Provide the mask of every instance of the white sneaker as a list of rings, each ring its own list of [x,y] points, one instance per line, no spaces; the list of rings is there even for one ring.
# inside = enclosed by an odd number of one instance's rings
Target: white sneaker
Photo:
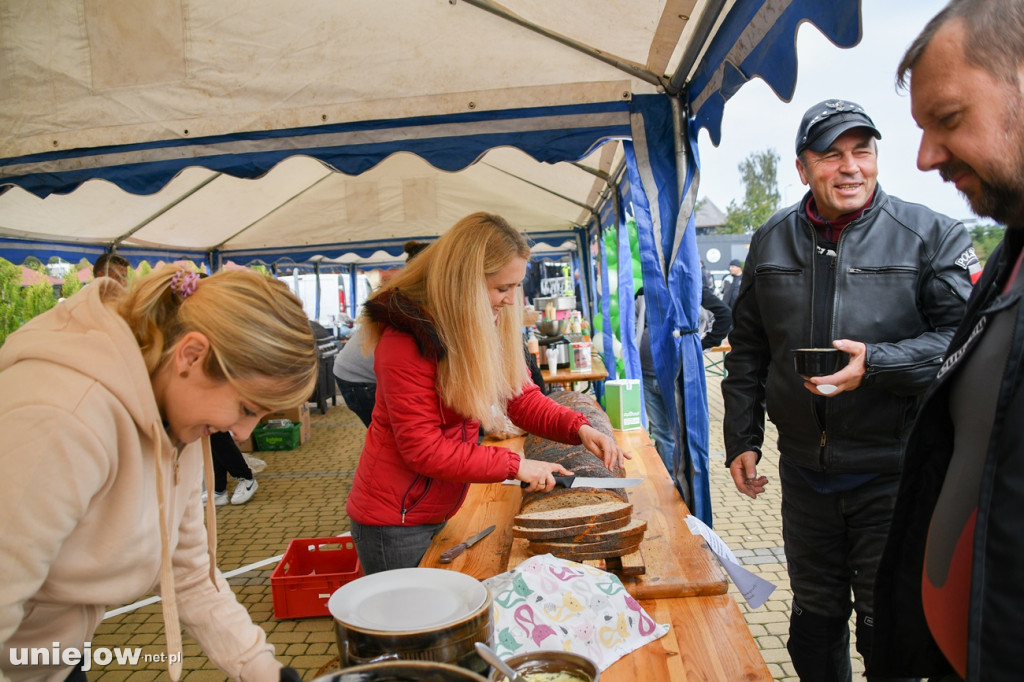
[[[214,492],[214,506],[224,506],[229,503],[229,499],[228,495],[226,491],[222,492]]]
[[[230,501],[232,505],[240,505],[246,503],[253,495],[258,488],[258,482],[254,479],[240,479],[231,497]]]

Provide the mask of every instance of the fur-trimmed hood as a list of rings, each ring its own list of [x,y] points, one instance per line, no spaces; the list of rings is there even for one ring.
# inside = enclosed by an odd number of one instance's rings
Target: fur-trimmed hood
[[[382,292],[364,304],[364,311],[368,319],[379,324],[384,324],[404,333],[410,334],[414,338],[421,355],[434,361],[439,361],[445,357],[447,352],[436,325],[431,315],[416,303],[396,289],[390,289]]]

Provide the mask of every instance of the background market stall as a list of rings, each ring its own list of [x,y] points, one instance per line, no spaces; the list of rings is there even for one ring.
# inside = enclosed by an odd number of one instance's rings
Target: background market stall
[[[405,239],[436,236],[465,214],[484,208],[504,215],[538,243],[575,242],[589,307],[605,319],[606,349],[614,332],[622,340],[626,375],[640,376],[632,330],[632,259],[618,258],[619,329],[610,329],[610,278],[605,267],[598,297],[594,274],[605,260],[601,231],[618,229],[623,252],[626,212],[635,216],[658,375],[671,413],[680,415],[674,478],[695,515],[711,523],[707,476],[707,405],[696,321],[700,279],[692,216],[699,179],[698,129],[706,128],[717,144],[723,105],[749,78],[761,77],[784,99],[791,97],[796,77],[795,33],[801,22],[811,22],[841,47],[856,44],[860,33],[859,0],[580,0],[570,4],[533,0],[390,0],[383,2],[254,0],[244,3],[11,0],[0,5],[0,78],[5,94],[0,107],[0,256],[19,263],[26,254],[75,260],[113,248],[132,260],[189,258],[210,263],[294,260],[399,254]]]

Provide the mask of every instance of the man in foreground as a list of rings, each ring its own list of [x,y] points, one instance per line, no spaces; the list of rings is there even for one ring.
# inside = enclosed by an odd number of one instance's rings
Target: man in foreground
[[[857,649],[866,659],[870,653],[874,575],[884,545],[900,475],[902,447],[921,394],[935,375],[971,288],[968,269],[973,250],[964,225],[921,206],[887,196],[877,183],[877,128],[861,106],[844,100],[826,100],[805,112],[796,140],[797,170],[811,191],[796,204],[778,212],[753,235],[737,299],[723,384],[726,460],[738,491],[755,498],[768,481],[756,471],[764,436],[765,407],[779,434],[783,535],[793,600],[787,648],[799,677],[808,682],[851,681],[848,623],[852,607],[857,613]],[[828,376],[805,378],[795,372],[793,350],[807,347],[839,349],[846,365]]]
[[[1020,304],[1024,281],[1019,275],[1024,234],[1024,89],[1024,3],[984,0],[954,0],[928,24],[905,54],[898,71],[898,83],[905,85],[909,73],[913,117],[923,131],[918,158],[920,170],[937,170],[967,198],[975,212],[1007,225],[1005,240],[990,257],[936,379],[927,394],[906,449],[904,474],[876,586],[877,643],[867,671],[873,674],[930,675],[933,679],[1024,680],[1019,634],[1024,630],[1024,513],[1024,434],[1020,425],[1024,409],[1024,310]]]

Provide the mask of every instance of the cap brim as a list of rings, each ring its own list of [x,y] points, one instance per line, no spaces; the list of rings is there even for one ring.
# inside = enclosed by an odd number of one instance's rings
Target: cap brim
[[[858,128],[863,128],[869,131],[877,139],[881,139],[881,134],[875,127],[861,120],[848,120],[838,122],[834,125],[824,130],[814,138],[809,141],[801,150],[810,150],[819,153],[826,151],[842,134],[850,130]]]

